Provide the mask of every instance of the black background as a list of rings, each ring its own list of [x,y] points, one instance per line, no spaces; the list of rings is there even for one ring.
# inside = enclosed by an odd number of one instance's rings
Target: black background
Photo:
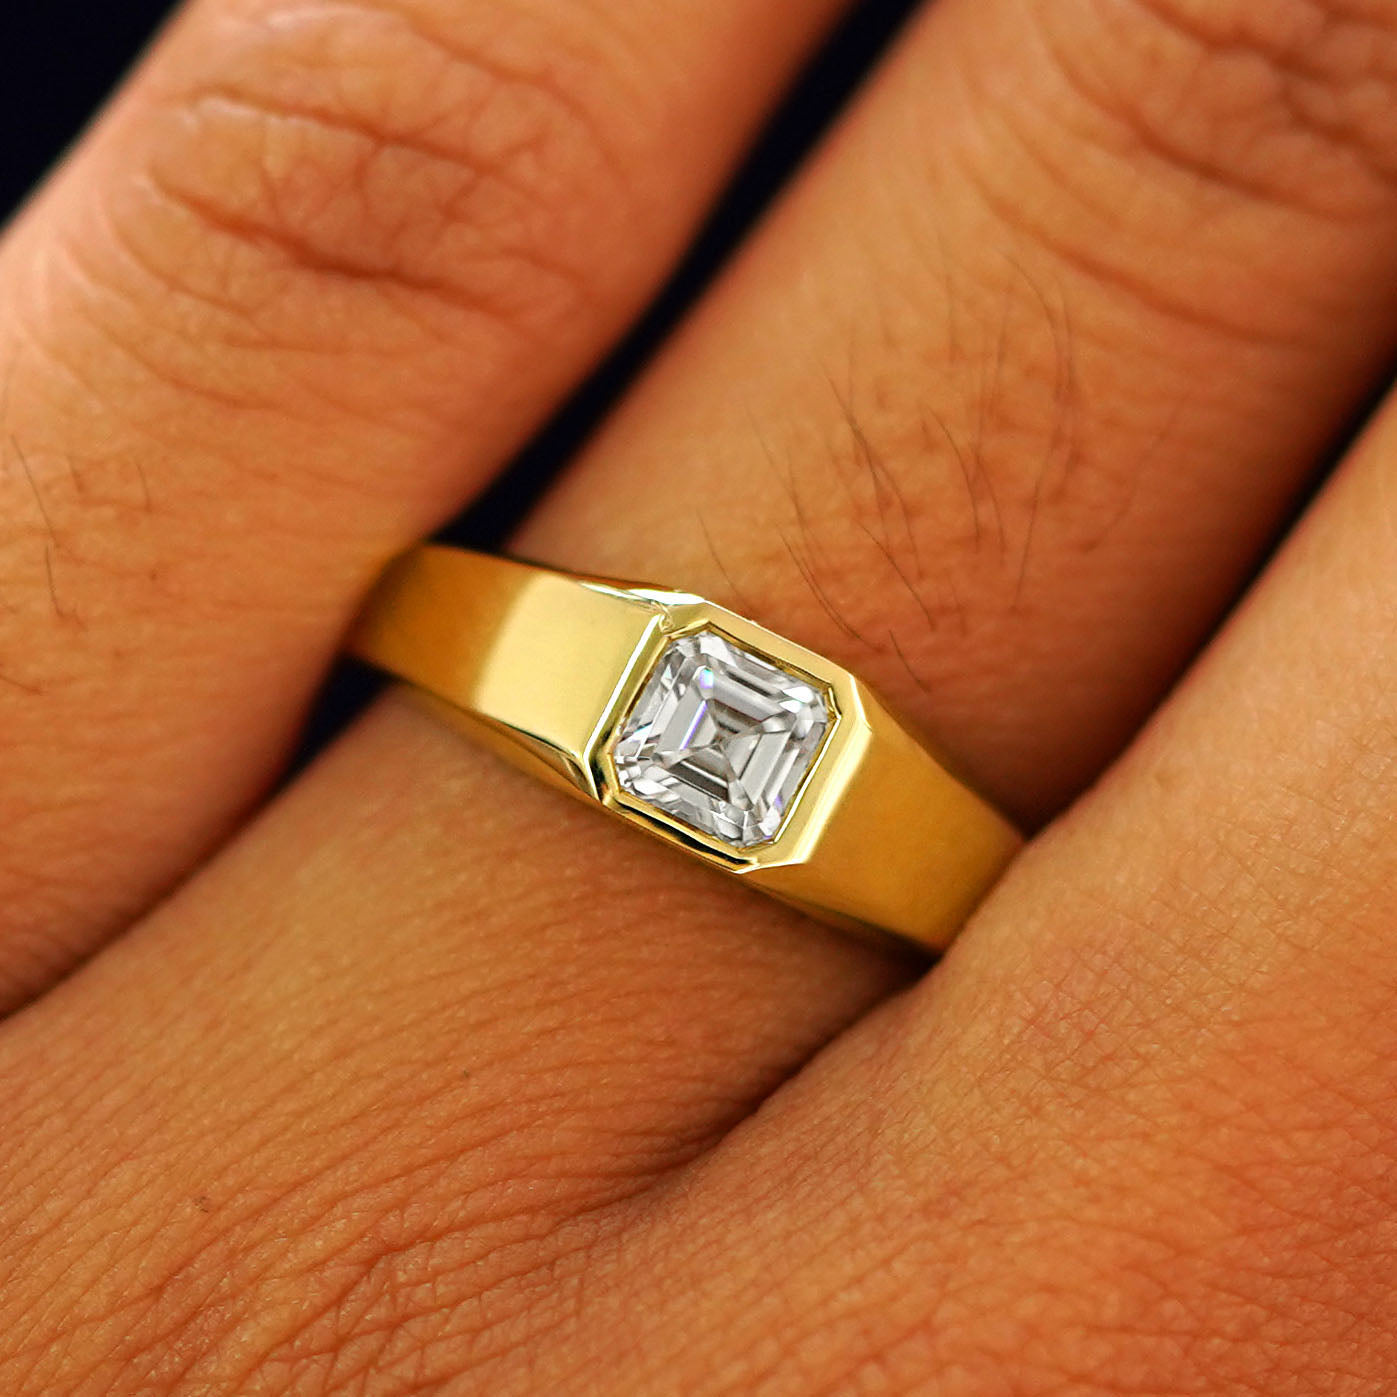
[[[442,532],[453,541],[489,546],[500,542],[546,482],[572,454],[734,246],[851,93],[914,7],[917,0],[865,0],[831,39],[780,110],[698,238],[692,252],[632,334],[484,498]],[[171,6],[158,0],[0,0],[0,215],[9,212],[63,152],[164,19]],[[308,751],[321,744],[361,703],[369,687],[365,677],[350,670],[335,677],[311,729]],[[647,4],[653,0],[612,0],[617,4]],[[801,0],[765,0],[774,6]]]
[[[153,0],[0,0],[0,199],[0,210],[10,210],[72,139],[167,12],[167,4]]]

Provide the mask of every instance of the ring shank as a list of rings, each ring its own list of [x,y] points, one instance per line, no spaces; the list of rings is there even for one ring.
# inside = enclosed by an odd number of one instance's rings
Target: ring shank
[[[841,924],[878,928],[936,951],[947,947],[1022,847],[1022,835],[985,802],[957,780],[885,710],[871,715],[873,731],[856,779],[850,782],[806,862],[767,870],[767,890],[827,920],[833,911]]]
[[[451,548],[423,547],[391,568],[351,640],[351,651],[438,700],[436,709],[518,765],[572,792],[607,804],[593,758],[646,649],[666,622],[665,598],[696,600]],[[853,680],[861,719],[839,795],[803,840],[799,858],[722,865],[767,892],[826,921],[865,933],[886,933],[936,950],[947,945],[1021,846],[1022,838],[1006,820],[959,781],[864,687]]]
[[[658,624],[660,612],[606,585],[508,559],[429,545],[404,556],[388,571],[350,641],[351,652],[451,705],[469,726],[507,756],[554,783],[597,796],[593,775],[580,757],[594,740],[597,717],[609,708],[619,680],[648,631]]]

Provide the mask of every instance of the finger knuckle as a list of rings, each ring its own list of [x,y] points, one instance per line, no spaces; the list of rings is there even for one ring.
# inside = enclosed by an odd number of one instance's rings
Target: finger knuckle
[[[1077,5],[1038,7],[1048,48],[1076,94],[1108,122],[1108,143],[1138,159],[1157,160],[1206,185],[1339,218],[1361,217],[1390,201],[1397,178],[1397,134],[1389,115],[1397,82],[1397,6],[1383,0],[1133,0],[1127,4],[1087,0]]]
[[[354,0],[353,4],[277,2],[216,20],[217,33],[198,32],[162,71],[178,74],[157,88],[161,129],[125,222],[126,241],[146,266],[176,287],[248,314],[353,337],[352,313],[369,297],[421,314],[485,316],[531,335],[543,334],[588,298],[588,220],[626,205],[609,112],[620,100],[604,62],[502,8],[487,32],[461,33],[470,26],[413,0]],[[316,312],[307,316],[306,286],[316,298]]]

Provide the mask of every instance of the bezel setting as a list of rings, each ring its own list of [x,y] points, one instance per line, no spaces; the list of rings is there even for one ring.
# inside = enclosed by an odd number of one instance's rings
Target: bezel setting
[[[870,735],[858,683],[846,670],[744,618],[692,595],[631,588],[630,597],[658,606],[657,620],[635,652],[627,672],[598,731],[591,765],[598,800],[610,809],[730,871],[739,873],[806,862],[828,811],[838,802],[844,786],[856,771]],[[762,841],[743,846],[709,833],[642,798],[627,788],[617,768],[616,745],[642,694],[676,641],[710,631],[735,648],[807,684],[819,694],[828,716],[822,738],[787,803],[778,829]]]

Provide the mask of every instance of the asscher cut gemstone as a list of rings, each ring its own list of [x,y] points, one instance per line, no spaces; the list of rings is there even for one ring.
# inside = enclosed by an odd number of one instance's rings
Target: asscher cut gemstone
[[[827,695],[804,677],[792,673],[710,630],[676,639],[667,646],[615,740],[613,755],[619,783],[638,800],[705,834],[742,849],[771,840],[780,831],[794,799],[819,752],[831,720]]]

